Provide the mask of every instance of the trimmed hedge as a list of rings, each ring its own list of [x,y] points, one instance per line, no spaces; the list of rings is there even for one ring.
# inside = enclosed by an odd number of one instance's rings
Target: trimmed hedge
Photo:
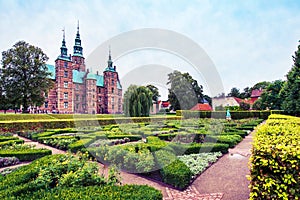
[[[93,118],[81,119],[59,119],[35,120],[13,121],[0,121],[0,129],[5,129],[17,131],[22,130],[31,130],[42,129],[65,128],[83,127],[90,126],[102,126],[112,124],[134,123],[151,122],[160,122],[164,120],[179,120],[183,118],[179,116],[166,116],[164,117],[133,117],[111,118],[101,118],[97,119]]]
[[[78,151],[86,151],[86,149],[92,142],[93,144],[94,139],[93,139],[87,138],[89,139],[81,139],[75,142],[68,145],[68,148],[71,152],[76,153]]]
[[[15,157],[19,159],[21,161],[30,161],[43,157],[47,155],[51,155],[52,153],[52,151],[47,149],[27,149],[25,150],[0,150],[0,157]]]
[[[177,110],[176,112],[176,116],[181,116],[185,118],[185,119],[192,118],[206,118],[225,119],[226,117],[226,111],[199,111],[181,110]],[[281,111],[278,110],[274,111],[230,111],[231,117],[232,119],[236,119],[253,118],[267,119],[269,115],[270,115],[273,113],[280,114],[284,114],[284,111]]]
[[[142,139],[143,138],[139,135],[110,135],[106,137],[108,138],[106,139],[120,139],[129,138],[131,142],[132,141],[138,141]]]
[[[18,140],[19,138],[18,137],[10,136],[1,136],[0,134],[0,142],[2,142],[12,140]]]
[[[169,146],[168,147],[173,149],[173,151],[178,155],[187,154],[192,154],[208,152],[217,152],[228,153],[229,144],[217,143],[203,143],[201,144],[197,143],[185,144],[175,143],[171,143],[167,145]]]
[[[300,119],[295,117],[275,116],[271,115],[265,124],[259,127],[254,137],[254,141],[253,145],[252,154],[250,158],[251,165],[250,166],[250,199],[300,199],[300,139],[299,135],[300,131]]]
[[[164,167],[160,170],[162,176],[163,182],[164,182],[173,186],[177,188],[182,190],[186,188],[190,183],[190,181],[192,177],[192,173],[190,170],[183,162],[179,160],[175,160],[175,161],[168,165]]]
[[[10,140],[2,142],[0,142],[0,147],[6,146],[10,146],[14,144],[23,144],[24,142],[24,140],[19,139],[17,140]]]
[[[121,199],[132,200],[162,200],[163,197],[161,192],[158,190],[146,185],[125,185],[123,186],[101,186],[103,187],[95,186],[81,187],[61,188],[57,188],[50,190],[41,190],[34,193],[18,197],[17,199],[27,200],[32,199],[39,199],[50,200],[57,199],[55,200],[68,199],[79,199],[88,200],[92,199],[99,200],[104,200],[102,199],[109,200]]]
[[[224,143],[229,145],[229,148],[231,148],[235,146],[237,144],[242,140],[242,137],[239,135],[217,135],[219,136],[212,135],[208,135],[205,137],[205,141],[207,142],[211,142]]]

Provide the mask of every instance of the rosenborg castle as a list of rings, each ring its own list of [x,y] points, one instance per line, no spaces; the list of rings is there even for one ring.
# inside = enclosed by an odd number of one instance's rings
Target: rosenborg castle
[[[45,100],[45,104],[40,109],[49,113],[53,112],[60,113],[88,113],[92,114],[101,113],[122,113],[122,88],[116,68],[113,64],[110,51],[108,56],[107,67],[104,69],[103,74],[89,72],[85,64],[85,59],[83,55],[83,47],[82,49],[79,29],[79,25],[77,26],[77,32],[73,49],[73,55],[68,55],[65,39],[65,33],[63,36],[62,45],[60,49],[60,54],[55,61],[55,66],[47,64],[48,71],[52,73],[50,77],[54,82],[54,87],[49,92]]]

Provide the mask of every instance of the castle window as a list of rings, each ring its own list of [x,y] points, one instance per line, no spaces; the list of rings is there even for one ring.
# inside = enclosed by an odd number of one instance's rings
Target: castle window
[[[101,88],[98,88],[98,93],[101,93]]]
[[[102,99],[100,95],[98,101],[99,99],[99,101],[100,103]]]
[[[68,108],[68,102],[64,102],[64,108]]]
[[[68,68],[68,62],[64,62],[64,67],[67,68]]]
[[[79,104],[76,104],[76,109],[79,109]]]
[[[76,97],[76,101],[79,101],[79,95],[77,93]]]
[[[112,106],[112,110],[114,110],[114,103]]]
[[[47,108],[48,108],[48,102],[45,102],[45,103],[44,107]]]
[[[112,79],[112,85],[114,85],[114,79]]]
[[[64,99],[68,99],[68,93],[66,91],[64,94]]]
[[[68,88],[68,82],[66,81],[64,81],[64,88]]]
[[[114,101],[114,97],[112,97],[112,104]]]
[[[64,77],[67,78],[68,76],[68,71],[64,71]]]
[[[111,77],[114,78],[114,73],[112,73]]]
[[[114,88],[112,88],[111,92],[112,90],[112,94],[114,94]]]

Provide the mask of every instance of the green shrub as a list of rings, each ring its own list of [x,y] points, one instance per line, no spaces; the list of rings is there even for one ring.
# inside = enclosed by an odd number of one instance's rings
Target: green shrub
[[[23,195],[31,199],[33,192],[43,189],[48,191],[53,188],[58,188],[90,186],[112,185],[116,183],[114,172],[110,171],[108,178],[98,175],[98,165],[95,163],[88,162],[86,155],[80,155],[76,156],[68,154],[57,154],[59,155],[48,156],[34,161],[30,164],[26,166],[23,166],[4,177],[0,183],[0,198],[4,199],[7,197],[19,197]]]
[[[300,131],[300,119],[295,117],[275,116],[271,115],[265,124],[259,127],[254,137],[252,155],[250,158],[251,165],[250,166],[250,199],[300,199],[300,148],[300,139],[299,135]]]
[[[138,141],[142,139],[143,138],[139,135],[110,135],[106,137],[108,138],[106,139],[120,139],[129,138],[131,142],[132,141]]]
[[[186,154],[186,155],[190,154],[194,154],[208,152],[218,152],[227,153],[228,151],[229,146],[228,144],[218,143],[201,143],[203,144],[195,143],[186,144],[174,143],[170,143],[168,146],[174,150],[174,151],[177,155],[181,155]]]
[[[8,136],[1,136],[0,134],[0,142],[3,142],[11,140],[18,140],[19,138],[18,137]]]
[[[211,135],[207,135],[205,139],[206,142],[212,142],[223,143],[228,144],[230,148],[234,147],[237,144],[242,140],[242,137],[239,135],[217,135],[219,136]]]
[[[47,155],[51,155],[52,153],[52,151],[47,149],[27,149],[22,151],[18,150],[9,150],[3,149],[5,150],[0,150],[0,157],[16,157],[21,161],[30,161],[43,157]]]
[[[168,151],[164,149],[156,151],[155,150],[154,154],[156,165],[156,169],[161,169],[166,166],[167,166],[173,162],[177,159],[176,155],[172,152]]]
[[[24,140],[23,140],[17,139],[19,140],[10,140],[2,142],[0,142],[0,147],[6,146],[10,146],[14,144],[23,144],[24,142]]]
[[[173,186],[177,188],[182,190],[187,187],[190,183],[190,182],[192,175],[191,171],[190,170],[183,162],[179,160],[175,160],[175,161],[168,165],[164,167],[160,170],[162,176],[163,182],[164,182]]]
[[[123,199],[130,200],[162,200],[162,194],[160,191],[148,186],[144,185],[126,185],[122,186],[101,186],[103,187],[95,186],[81,187],[61,188],[57,188],[50,190],[41,190],[31,194],[21,196],[18,198],[23,200],[32,199],[41,199],[50,200],[54,199],[58,200],[65,199],[80,199],[87,200],[91,199],[100,200],[106,199],[107,200]]]
[[[81,152],[85,151],[85,149],[95,140],[93,139],[88,138],[86,139],[81,139],[68,145],[68,149],[72,152],[74,153],[78,151],[82,151]]]

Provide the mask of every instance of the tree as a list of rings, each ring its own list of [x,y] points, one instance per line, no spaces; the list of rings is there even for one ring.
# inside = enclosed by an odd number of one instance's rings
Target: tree
[[[207,95],[203,95],[203,99],[207,101],[210,106],[212,106],[212,98],[211,97]]]
[[[253,110],[262,110],[262,103],[261,99],[259,99],[255,101],[252,107]]]
[[[294,64],[292,68],[288,73],[286,77],[287,77],[287,82],[282,93],[283,93],[285,98],[282,107],[284,110],[291,114],[298,116],[300,115],[300,94],[299,90],[300,86],[300,45],[298,45],[298,48],[293,57]]]
[[[283,100],[281,96],[281,91],[283,87],[284,83],[284,81],[280,80],[276,80],[268,85],[264,92],[262,94],[260,98],[261,104],[260,108],[264,110],[265,109],[276,110],[280,110]]]
[[[168,97],[169,103],[170,101],[171,107],[169,107],[173,110],[188,110],[190,109],[198,103],[203,103],[203,89],[202,85],[199,86],[197,81],[193,79],[191,75],[188,74],[190,73],[182,73],[176,70],[175,71],[169,74],[168,75],[168,83],[166,84],[170,85]]]
[[[124,112],[126,116],[135,117],[148,117],[150,113],[150,109],[152,105],[152,93],[148,87],[142,86],[130,85],[127,90],[124,94],[124,99],[123,97],[124,104],[123,106]]]
[[[230,97],[235,97],[239,98],[240,97],[240,93],[238,88],[234,87],[233,87],[228,95]]]
[[[1,71],[0,78],[5,81],[4,88],[5,96],[9,98],[9,102],[15,106],[23,106],[23,113],[27,111],[29,106],[40,106],[44,101],[44,94],[47,93],[52,86],[52,81],[47,77],[51,74],[47,71],[46,62],[49,58],[43,52],[40,48],[34,46],[27,43],[23,41],[19,41],[10,49],[6,51],[2,52],[2,58],[1,62],[3,67]]]
[[[242,93],[240,93],[239,98],[243,99],[247,99],[247,98],[251,97],[251,95],[252,89],[248,87],[244,88],[244,89]]]
[[[259,82],[257,83],[253,86],[251,91],[257,89],[257,90],[262,89],[266,89],[267,87],[270,83],[271,82],[265,81],[261,81],[263,82]]]
[[[242,101],[242,102],[239,103],[239,106],[241,110],[249,110],[250,108],[250,104],[247,103]]]
[[[148,85],[146,86],[152,93],[152,100],[157,103],[158,99],[160,96],[159,91],[157,87],[152,85]]]

